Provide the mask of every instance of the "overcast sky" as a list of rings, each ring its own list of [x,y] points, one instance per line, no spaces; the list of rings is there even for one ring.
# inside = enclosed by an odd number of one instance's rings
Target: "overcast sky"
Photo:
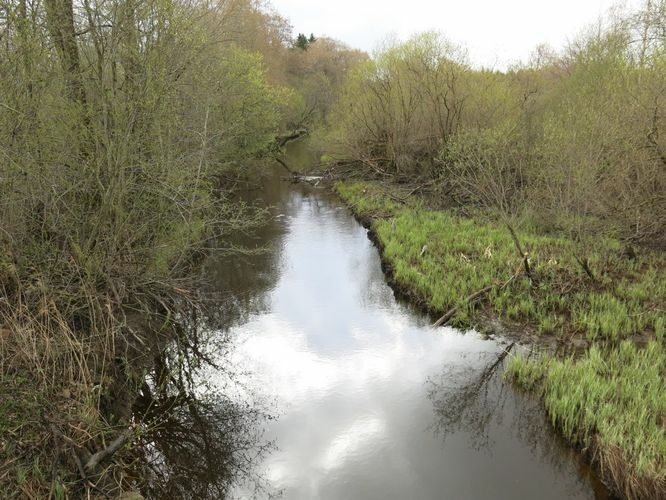
[[[512,62],[526,60],[534,47],[540,43],[547,43],[558,50],[586,26],[594,22],[611,7],[618,4],[632,6],[643,4],[641,0],[536,0],[295,0],[271,0],[276,10],[291,21],[295,33],[304,32],[330,36],[357,48],[370,52],[383,40],[392,35],[404,39],[415,33],[430,30],[442,31],[449,39],[467,46],[472,63],[502,69]]]

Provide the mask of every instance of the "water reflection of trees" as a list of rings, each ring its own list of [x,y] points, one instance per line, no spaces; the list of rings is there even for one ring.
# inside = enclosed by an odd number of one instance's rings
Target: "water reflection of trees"
[[[507,344],[495,352],[477,354],[481,359],[471,361],[463,365],[447,366],[436,376],[427,380],[427,397],[432,401],[435,417],[433,428],[436,434],[444,440],[454,433],[465,433],[476,450],[491,450],[497,433],[511,433],[519,442],[528,447],[535,460],[549,465],[560,473],[571,474],[572,468],[577,468],[579,481],[588,480],[594,491],[595,498],[602,499],[608,498],[608,492],[581,457],[559,436],[553,431],[539,402],[529,395],[517,391],[503,380],[504,365],[515,344]]]
[[[223,330],[247,322],[250,316],[270,310],[270,292],[278,281],[286,236],[288,232],[290,219],[303,210],[310,210],[316,215],[330,206],[319,195],[313,195],[313,188],[306,184],[293,185],[279,180],[279,172],[266,180],[260,188],[242,193],[242,200],[249,206],[266,209],[264,223],[254,228],[252,232],[240,232],[229,235],[215,246],[222,248],[233,248],[233,253],[227,254],[224,250],[216,252],[204,265],[203,274],[206,284],[203,295],[204,311],[210,329]],[[345,215],[353,224],[353,219]]]
[[[444,439],[450,434],[461,431],[469,434],[476,449],[491,446],[490,425],[493,421],[499,424],[505,412],[504,407],[507,401],[505,385],[498,380],[505,357],[509,354],[514,344],[511,344],[498,353],[478,353],[482,361],[468,364],[448,366],[436,377],[427,379],[427,394],[433,405],[436,418],[433,426],[436,433]]]
[[[245,193],[247,203],[256,206],[273,208],[264,212],[264,221],[250,233],[244,232],[228,235],[223,242],[218,242],[215,246],[222,249],[214,252],[204,265],[202,273],[206,284],[202,292],[202,300],[208,324],[211,329],[224,330],[247,321],[249,316],[268,309],[268,293],[277,281],[282,250],[282,242],[287,229],[285,222],[286,215],[281,212],[284,207],[276,206],[280,200],[280,196],[287,196],[283,191],[285,183],[278,183],[276,187]],[[233,252],[225,252],[225,248],[233,249]]]
[[[136,413],[142,420],[144,430],[141,434],[141,443],[147,459],[144,463],[143,477],[147,478],[144,491],[148,498],[189,498],[194,499],[225,498],[234,486],[241,484],[250,486],[257,491],[263,489],[263,481],[255,474],[255,466],[271,448],[272,444],[262,440],[261,427],[257,424],[270,416],[257,406],[233,401],[221,394],[161,396],[157,398],[143,393],[136,405]]]
[[[252,231],[227,235],[223,240],[211,244],[218,249],[203,263],[202,272],[205,283],[191,304],[181,304],[171,341],[157,357],[134,407],[135,419],[141,429],[140,440],[142,455],[137,458],[137,477],[147,498],[187,498],[191,499],[224,498],[237,486],[267,496],[266,483],[256,472],[256,466],[273,446],[263,438],[264,423],[273,417],[274,407],[244,384],[246,374],[238,372],[230,361],[234,343],[229,328],[245,321],[249,316],[268,308],[269,292],[277,281],[283,241],[287,228],[284,220],[290,197],[286,183],[268,182],[261,188],[243,193],[242,198],[248,205],[262,209],[275,206],[264,213],[263,223],[255,226]]]
[[[172,340],[155,359],[152,369],[147,375],[133,409],[134,418],[140,430],[135,474],[143,492],[148,498],[218,499],[226,497],[235,486],[242,485],[247,489],[259,491],[264,489],[265,483],[255,471],[255,467],[273,446],[262,436],[266,421],[273,418],[273,405],[244,385],[242,372],[237,372],[229,360],[234,345],[230,333],[211,330],[206,316],[199,307],[182,305]]]

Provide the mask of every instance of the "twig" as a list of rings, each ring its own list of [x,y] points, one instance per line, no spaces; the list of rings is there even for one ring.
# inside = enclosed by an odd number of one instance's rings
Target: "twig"
[[[112,456],[116,451],[122,447],[125,443],[133,434],[132,429],[127,429],[108,446],[92,455],[86,463],[84,467],[85,471],[89,473],[95,470],[98,464],[102,461]]]
[[[85,470],[78,452],[87,452],[84,447],[62,432],[52,422],[50,429],[53,435],[68,443],[72,446],[71,452],[79,473],[80,477],[87,487],[94,487],[94,484],[90,480],[88,475]]]
[[[449,310],[433,324],[433,327],[437,327],[445,325],[454,316],[458,309],[458,305]],[[468,304],[476,300],[497,286],[496,283],[485,287],[468,296],[465,302]],[[503,290],[507,286],[520,274],[521,271],[520,266],[514,274],[499,287],[499,290]]]
[[[454,307],[450,309],[440,318],[433,324],[433,327],[437,327],[445,325],[456,313],[458,309],[458,306],[454,306]],[[469,304],[487,293],[497,285],[489,285],[475,292],[466,298],[465,302]]]
[[[523,250],[521,246],[518,238],[513,228],[510,224],[507,224],[507,227],[510,232],[514,243],[518,252],[523,260],[523,264],[527,275],[534,286],[534,279],[531,268],[529,264],[529,253]]]
[[[577,255],[574,255],[575,259],[579,264],[585,272],[590,279],[594,282],[596,282],[597,281],[595,276],[592,271],[589,265],[589,262],[587,258],[581,258]]]

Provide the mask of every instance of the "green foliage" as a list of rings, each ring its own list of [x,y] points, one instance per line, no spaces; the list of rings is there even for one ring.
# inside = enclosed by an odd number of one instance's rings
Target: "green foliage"
[[[367,183],[361,182],[353,183],[339,182],[335,184],[335,190],[345,202],[352,206],[355,213],[360,217],[364,218],[385,217],[395,215],[400,209],[399,204],[392,200],[387,194],[386,188],[377,183]]]
[[[505,370],[505,378],[511,379],[522,388],[530,390],[535,389],[543,379],[547,372],[549,363],[549,358],[543,356],[537,360],[533,360],[528,362],[521,356],[514,355],[510,359]]]
[[[30,3],[11,0],[0,7],[0,74],[13,76],[0,80],[0,337],[0,428],[23,440],[25,450],[7,450],[11,473],[0,473],[0,489],[10,497],[77,497],[84,491],[62,491],[80,479],[68,453],[51,454],[55,436],[49,424],[60,424],[69,438],[92,450],[110,441],[110,425],[129,425],[123,403],[128,407],[156,356],[166,357],[165,346],[178,335],[177,360],[167,369],[182,370],[185,362],[197,358],[199,328],[183,328],[176,311],[199,300],[191,290],[199,281],[194,268],[211,241],[235,230],[249,230],[258,222],[257,214],[230,200],[234,183],[247,174],[248,163],[262,157],[277,134],[288,90],[269,84],[264,59],[235,36],[239,28],[226,23],[240,12],[247,16],[245,27],[261,14],[241,0],[227,17],[223,6],[167,0],[152,0],[132,5],[115,1],[91,3],[54,2]],[[102,496],[117,497],[116,481],[128,481],[123,459],[105,467]],[[3,384],[17,381],[17,372],[31,376],[31,386],[16,400]],[[49,409],[53,416],[30,420],[30,409],[34,416]],[[10,477],[23,483],[16,495]]]
[[[649,2],[638,12],[605,20],[579,37],[559,56],[541,47],[530,62],[503,73],[468,67],[463,50],[433,33],[421,34],[402,44],[390,45],[377,52],[373,60],[352,72],[334,113],[334,124],[343,157],[356,162],[367,175],[388,174],[400,180],[428,177],[460,205],[490,208],[509,218],[528,219],[550,231],[564,233],[585,247],[598,237],[620,236],[663,241],[666,230],[666,136],[666,38],[662,35],[666,14],[662,2]]]
[[[276,135],[286,91],[269,85],[261,56],[229,43],[219,43],[217,13],[183,3],[154,1],[148,10],[137,10],[135,23],[114,31],[88,25],[88,20],[102,16],[120,27],[125,21],[121,10],[110,5],[76,6],[77,30],[84,34],[73,38],[79,69],[73,71],[50,45],[51,33],[28,21],[20,26],[30,29],[30,44],[19,32],[7,31],[13,42],[3,45],[0,71],[18,76],[0,83],[0,99],[6,112],[0,113],[0,149],[4,158],[0,201],[4,236],[2,254],[11,256],[19,281],[38,279],[51,289],[53,302],[68,316],[73,309],[82,314],[87,298],[74,296],[72,288],[114,295],[114,302],[132,301],[130,295],[187,272],[188,256],[208,234],[242,222],[234,217],[230,225],[219,216],[226,211],[224,199],[213,195],[222,177],[229,180],[242,173],[240,165],[261,155]],[[137,26],[147,25],[150,33],[142,32],[152,43],[140,43]],[[52,14],[35,5],[34,17]],[[70,92],[73,84],[81,91]]]
[[[305,51],[310,43],[310,41],[306,35],[302,33],[299,33],[294,43],[295,47]]]
[[[274,137],[281,118],[282,102],[289,99],[289,90],[268,85],[261,55],[249,52],[237,46],[231,46],[224,54],[222,58],[210,61],[208,69],[198,76],[198,85],[204,84],[204,88],[210,88],[211,97],[202,101],[201,118],[208,112],[212,130],[227,131],[217,140],[212,141],[215,147],[210,156],[217,162],[224,164],[236,164],[246,158],[256,157],[264,152]]]
[[[367,59],[367,55],[359,50],[355,50],[341,43],[329,38],[316,38],[312,37],[308,40],[299,42],[308,50],[300,50],[290,51],[289,57],[285,63],[287,74],[287,81],[295,96],[287,109],[285,119],[287,128],[292,129],[306,128],[315,130],[325,128],[328,124],[330,111],[339,96],[348,72],[358,64]]]
[[[608,293],[599,294],[593,293],[584,300],[577,304],[573,311],[573,320],[575,325],[586,332],[589,340],[594,340],[600,337],[616,340],[622,337],[643,331],[632,319],[627,304]]]
[[[376,169],[384,169],[396,175],[432,175],[433,161],[442,144],[446,144],[458,129],[468,91],[465,85],[470,70],[463,50],[436,33],[425,33],[414,37],[407,42],[389,46],[375,54],[375,58],[351,73],[343,94],[338,104],[334,122],[340,129],[347,156],[361,160],[367,165]]]

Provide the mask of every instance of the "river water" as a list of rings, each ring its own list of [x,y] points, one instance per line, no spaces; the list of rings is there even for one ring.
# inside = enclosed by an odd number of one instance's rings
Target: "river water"
[[[449,328],[431,329],[431,319],[396,299],[382,272],[379,255],[364,230],[336,198],[323,189],[271,179],[249,196],[255,204],[271,207],[271,222],[243,242],[246,247],[268,246],[268,252],[210,262],[207,271],[218,289],[228,291],[219,308],[233,324],[225,330],[234,343],[230,363],[243,374],[242,386],[272,399],[278,418],[265,423],[265,438],[274,443],[274,450],[253,466],[264,479],[267,491],[288,499],[517,499],[608,498],[607,492],[578,455],[570,450],[551,430],[539,405],[502,383],[502,356],[509,342]],[[231,497],[248,498],[253,491],[237,486]]]

